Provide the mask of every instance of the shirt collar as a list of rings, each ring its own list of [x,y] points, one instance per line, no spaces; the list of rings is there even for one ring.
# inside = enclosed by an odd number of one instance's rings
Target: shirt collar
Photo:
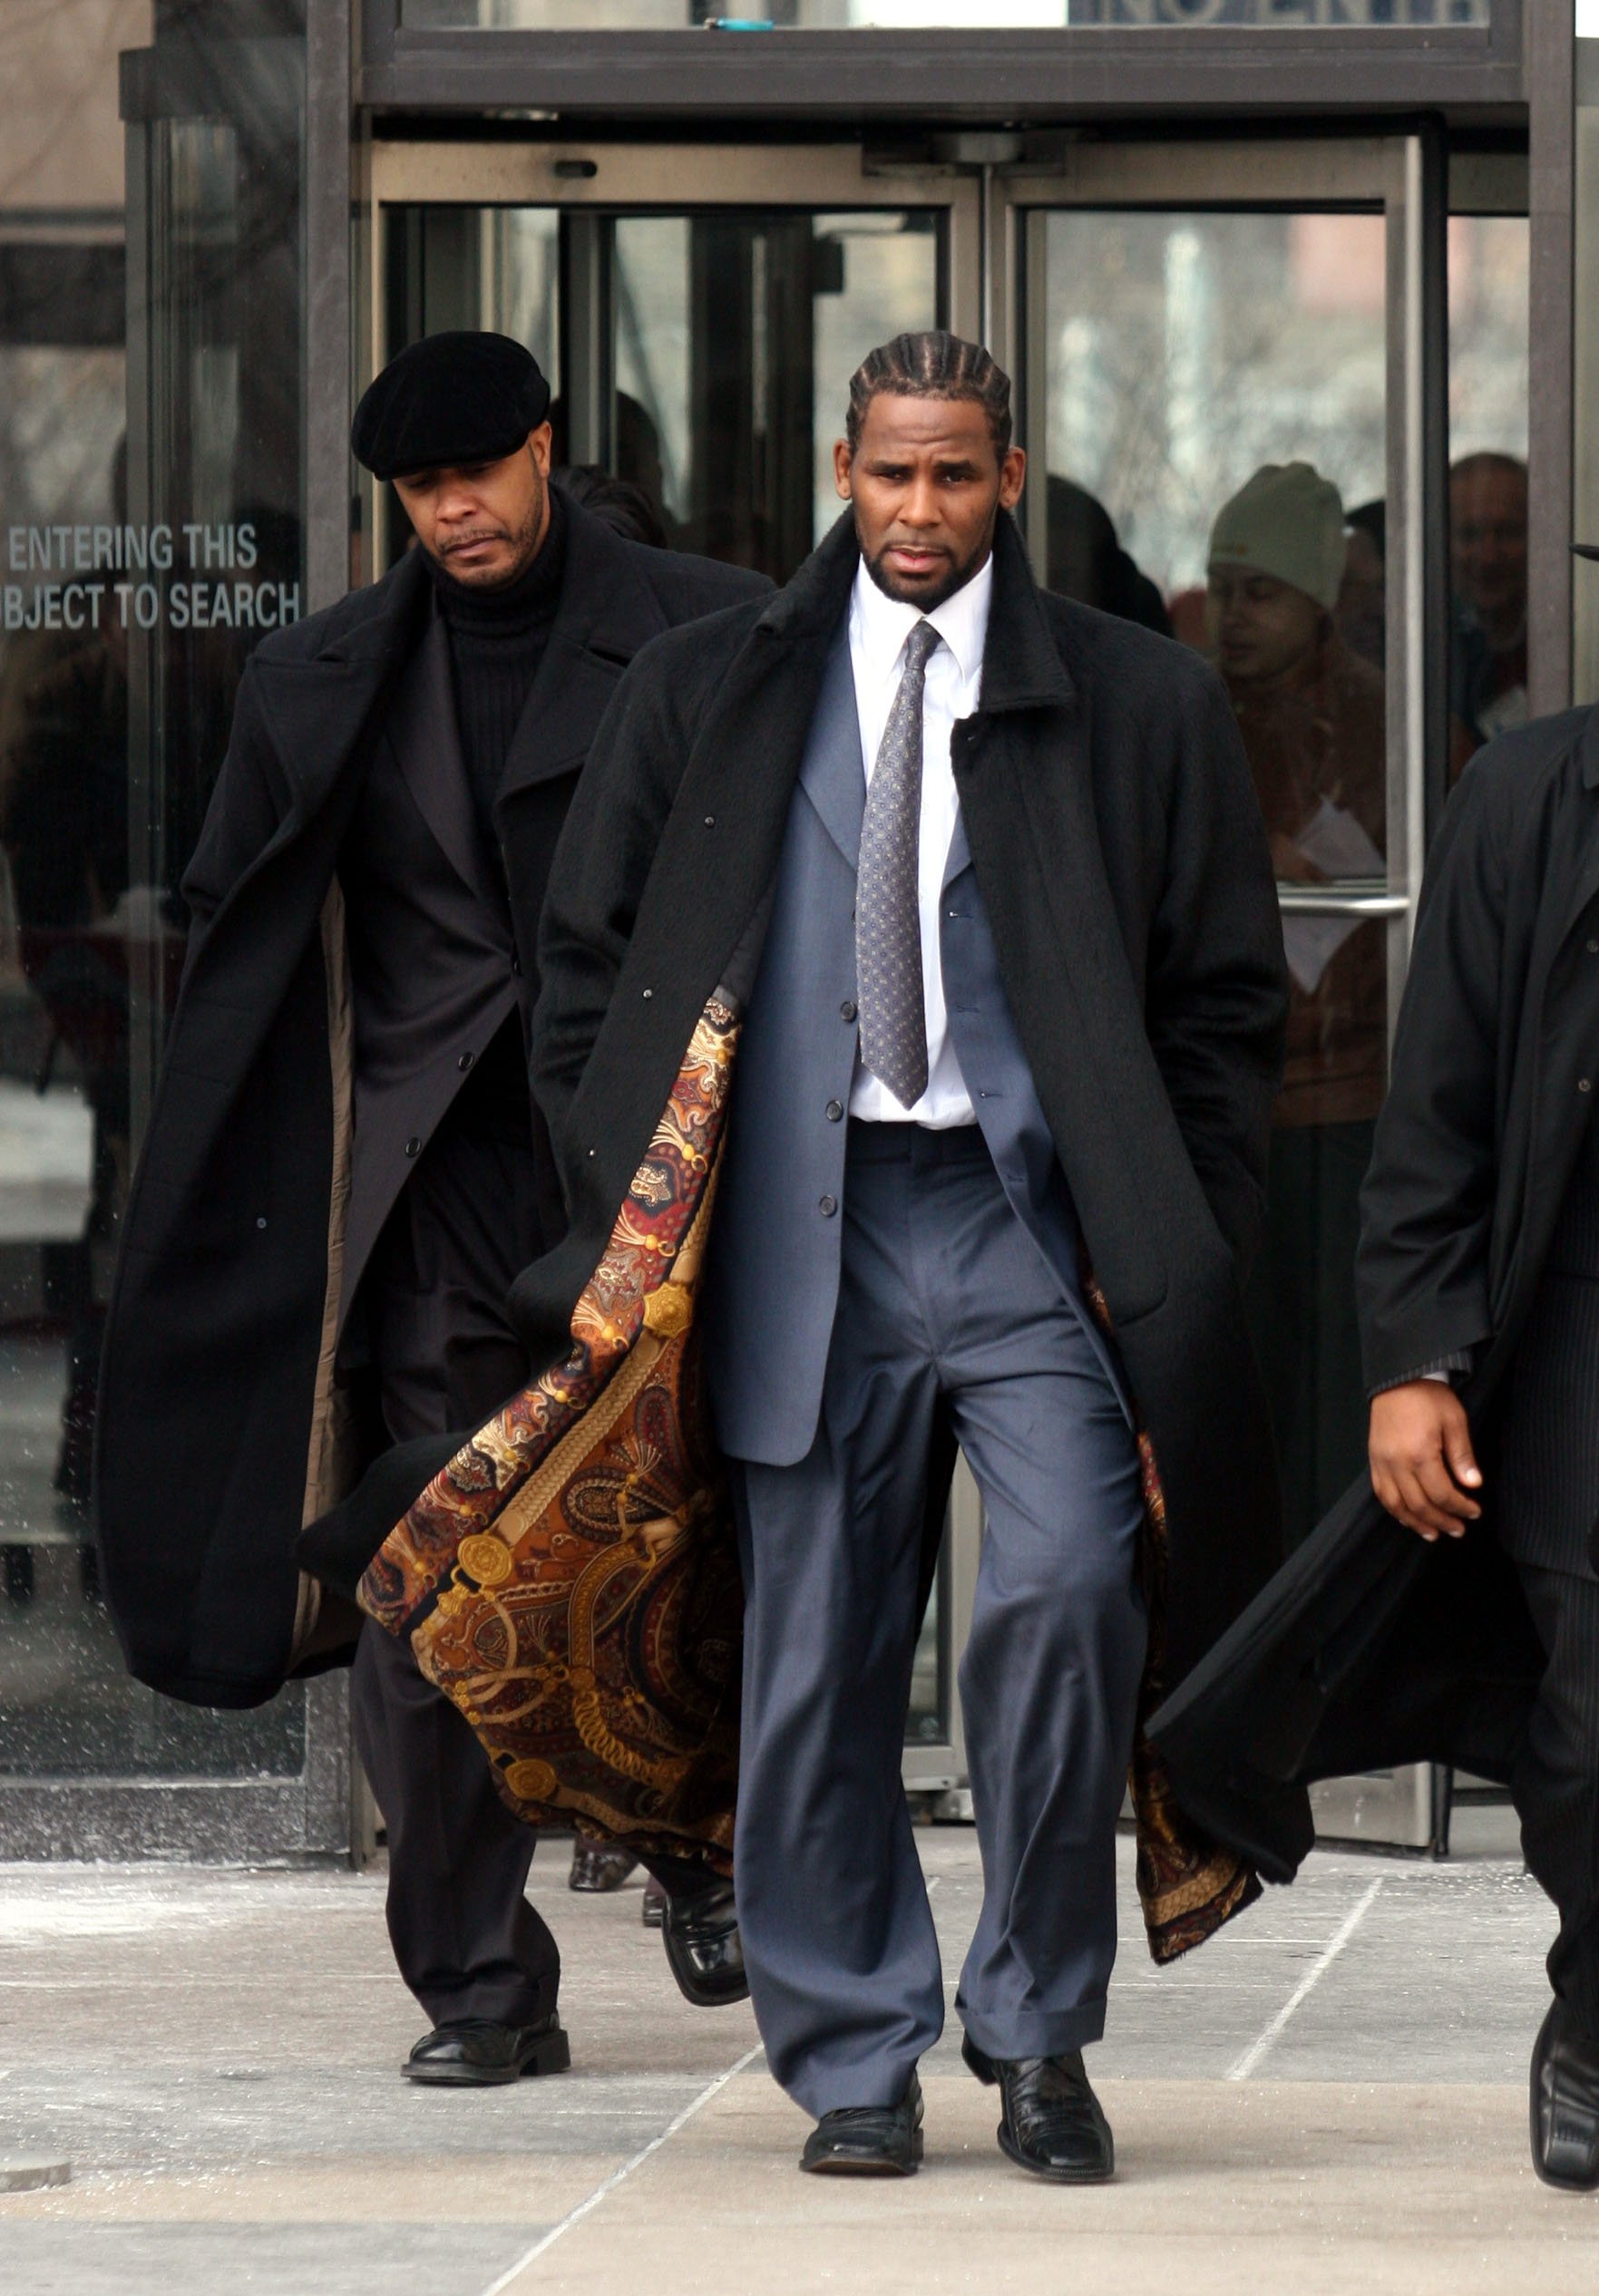
[[[872,675],[886,678],[895,668],[911,631],[923,618],[932,624],[953,656],[962,678],[970,681],[980,670],[982,663],[993,579],[993,559],[991,551],[980,569],[960,589],[924,616],[914,604],[889,598],[872,578],[863,559],[857,569],[851,605],[852,631]]]

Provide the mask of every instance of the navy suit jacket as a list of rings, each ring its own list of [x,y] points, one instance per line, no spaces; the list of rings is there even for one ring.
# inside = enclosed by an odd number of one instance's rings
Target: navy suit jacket
[[[777,1466],[798,1463],[814,1440],[839,1288],[849,1102],[857,1049],[854,920],[857,864],[866,790],[846,619],[833,644],[786,822],[770,921],[740,1043],[707,1275],[702,1328],[709,1397],[721,1448],[731,1456]],[[959,818],[945,871],[940,947],[950,1030],[972,1105],[1007,1195],[1086,1324],[1125,1409],[1130,1412],[1120,1365],[1081,1298],[1079,1227],[1005,993],[987,914]]]

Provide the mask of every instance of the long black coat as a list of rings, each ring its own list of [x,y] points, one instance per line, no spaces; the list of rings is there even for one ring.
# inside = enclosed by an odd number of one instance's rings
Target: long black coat
[[[1008,994],[1162,1472],[1169,1523],[1170,1652],[1179,1668],[1199,1656],[1263,1581],[1281,1551],[1279,1506],[1266,1415],[1240,1303],[1240,1275],[1260,1230],[1269,1114],[1279,1075],[1286,1000],[1280,925],[1263,831],[1233,717],[1218,681],[1195,656],[1129,624],[1038,590],[1012,521],[1000,517],[980,709],[954,730],[953,772]],[[563,1354],[573,1299],[597,1264],[705,1001],[720,982],[746,971],[830,647],[844,614],[859,557],[848,515],[784,591],[656,642],[623,680],[566,824],[541,933],[542,989],[534,1021],[534,1081],[569,1190],[569,1238],[512,1290],[535,1362]]]
[[[1359,1289],[1366,1378],[1374,1388],[1456,1352],[1471,1351],[1474,1370],[1463,1391],[1485,1476],[1483,1518],[1462,1540],[1428,1546],[1382,1512],[1363,1476],[1154,1722],[1154,1732],[1183,1786],[1185,1805],[1273,1878],[1287,1879],[1311,1843],[1307,1781],[1426,1758],[1494,1777],[1508,1778],[1543,1664],[1512,1568],[1492,1536],[1497,1406],[1538,1285],[1599,1082],[1599,711],[1570,711],[1501,738],[1474,759],[1451,801],[1428,864],[1387,1099],[1364,1194]]]
[[[157,1689],[202,1704],[243,1707],[269,1698],[311,1639],[315,1594],[292,1557],[301,1523],[330,1504],[359,1463],[342,1439],[332,1348],[347,1163],[347,997],[336,871],[339,846],[360,792],[371,733],[424,629],[432,589],[425,561],[414,551],[379,583],[262,642],[244,673],[227,757],[184,888],[194,915],[184,977],[148,1137],[124,1217],[121,1263],[105,1338],[99,1425],[98,1502],[107,1591],[132,1672]],[[521,960],[531,975],[551,859],[593,735],[629,661],[658,633],[770,586],[747,572],[630,543],[572,503],[560,603],[495,806]]]

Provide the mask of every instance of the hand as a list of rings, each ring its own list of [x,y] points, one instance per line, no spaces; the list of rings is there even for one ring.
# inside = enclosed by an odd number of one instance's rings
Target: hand
[[[1466,1411],[1451,1387],[1442,1381],[1418,1378],[1378,1394],[1370,1405],[1369,1454],[1373,1490],[1386,1511],[1430,1543],[1441,1534],[1458,1539],[1482,1512],[1474,1493],[1483,1483],[1472,1447]]]

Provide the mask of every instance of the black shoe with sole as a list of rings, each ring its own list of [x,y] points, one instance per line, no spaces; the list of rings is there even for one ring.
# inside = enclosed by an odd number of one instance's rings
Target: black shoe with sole
[[[896,2106],[841,2108],[824,2115],[804,2146],[798,2166],[807,2174],[878,2176],[909,2176],[923,2156],[923,2100],[917,2074],[912,2073],[903,2097]]]
[[[402,2070],[405,2077],[419,2084],[447,2086],[490,2086],[510,2084],[522,2077],[566,2071],[571,2063],[569,2038],[553,2013],[531,2027],[510,2027],[482,2019],[465,2019],[444,2023],[417,2041]]]
[[[1530,2127],[1533,2165],[1540,2179],[1553,2187],[1578,2193],[1599,2189],[1599,2049],[1590,2041],[1565,2003],[1557,1999],[1551,2006],[1536,2040],[1531,2062]]]
[[[997,2136],[1001,2150],[1018,2165],[1047,2180],[1066,2183],[1109,2182],[1116,2169],[1111,2129],[1088,2081],[1079,2050],[1054,2057],[1009,2060],[991,2059],[967,2037],[962,2047],[963,2060],[980,2081],[999,2087],[1003,2112]]]
[[[626,1851],[583,1835],[575,1837],[567,1885],[570,1891],[586,1893],[607,1893],[619,1889],[633,1873],[637,1861]]]
[[[749,1990],[737,1924],[734,1884],[719,1880],[708,1888],[668,1898],[661,1926],[668,1960],[682,1994],[694,2005],[706,2007],[727,2005],[747,1999]]]

